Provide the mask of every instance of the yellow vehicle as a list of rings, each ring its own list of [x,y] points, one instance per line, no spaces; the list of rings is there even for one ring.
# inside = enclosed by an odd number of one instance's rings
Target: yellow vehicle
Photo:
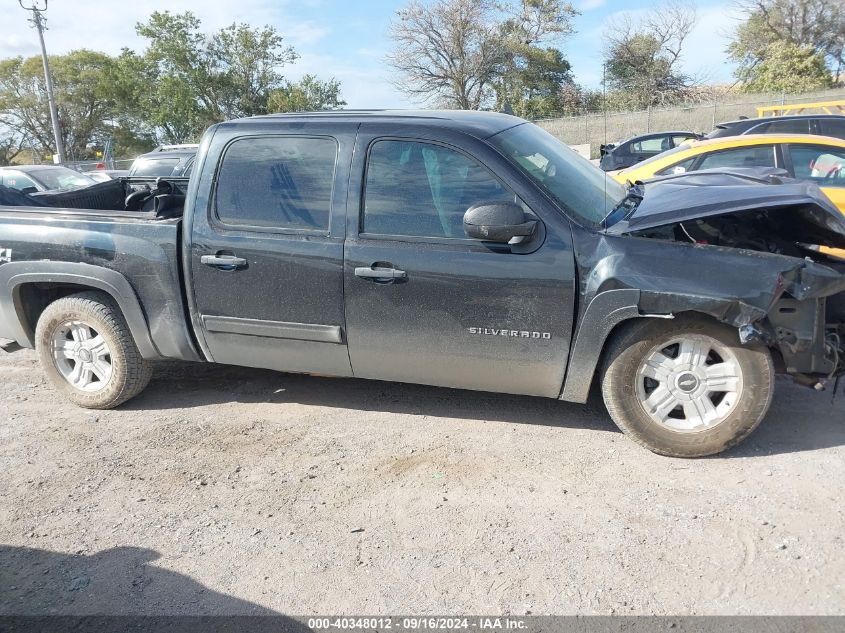
[[[768,167],[785,169],[793,178],[815,182],[844,215],[845,213],[845,140],[829,137],[805,135],[768,135],[762,134],[729,137],[687,142],[674,149],[662,153],[627,169],[610,173],[612,177],[622,183],[640,181],[655,177],[713,168]],[[845,251],[823,249],[828,253],[845,258]]]

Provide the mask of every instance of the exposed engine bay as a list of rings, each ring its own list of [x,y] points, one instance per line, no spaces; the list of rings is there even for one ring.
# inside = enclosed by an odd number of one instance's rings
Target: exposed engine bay
[[[845,375],[845,217],[814,184],[785,179],[779,175],[721,172],[698,172],[681,177],[669,177],[630,185],[628,198],[608,217],[606,234],[644,238],[691,249],[685,259],[697,270],[699,281],[686,289],[655,287],[653,294],[644,289],[643,300],[651,312],[661,313],[686,309],[710,312],[716,318],[737,327],[743,343],[762,342],[772,349],[779,371],[792,375],[797,382],[819,389],[829,381]],[[694,205],[679,210],[676,205],[682,191],[685,199],[695,201]],[[656,270],[653,282],[658,287],[666,279]],[[649,285],[638,277],[641,286]]]
[[[634,235],[655,239],[664,239],[695,244],[721,246],[798,257],[812,256],[826,261],[831,258],[819,254],[819,246],[795,241],[796,229],[793,222],[783,222],[783,211],[771,212],[764,210],[753,210],[740,213],[679,222],[675,224],[632,233]]]

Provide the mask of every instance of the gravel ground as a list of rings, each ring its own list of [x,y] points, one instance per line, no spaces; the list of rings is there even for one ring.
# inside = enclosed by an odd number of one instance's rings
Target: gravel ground
[[[497,613],[510,614],[845,614],[845,418],[843,402],[781,381],[768,419],[746,443],[723,456],[697,460],[664,459],[639,448],[618,432],[599,405],[583,406],[547,400],[384,383],[299,376],[230,367],[163,364],[146,393],[114,412],[88,412],[62,401],[45,383],[32,351],[0,356],[0,613],[31,614]]]

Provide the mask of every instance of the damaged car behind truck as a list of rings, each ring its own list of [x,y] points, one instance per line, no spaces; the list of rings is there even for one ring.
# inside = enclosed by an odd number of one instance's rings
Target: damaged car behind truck
[[[110,409],[141,393],[151,376],[151,360],[178,359],[585,401],[593,385],[599,386],[611,417],[634,440],[659,454],[689,457],[718,453],[746,438],[767,414],[778,371],[819,390],[845,373],[845,264],[818,252],[819,247],[845,248],[845,219],[814,185],[749,173],[697,173],[623,187],[536,126],[514,117],[495,113],[382,111],[274,115],[216,124],[203,136],[191,181],[126,186],[126,204],[24,205],[0,207],[0,336],[35,350],[52,385],[79,406]]]

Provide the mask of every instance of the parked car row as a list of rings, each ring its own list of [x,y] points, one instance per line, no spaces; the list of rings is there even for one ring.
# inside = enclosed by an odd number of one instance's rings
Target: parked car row
[[[32,193],[55,190],[66,190],[90,186],[98,182],[90,176],[60,165],[35,165],[33,166],[22,166],[0,167],[0,185],[15,189],[24,193]]]
[[[198,148],[197,144],[162,145],[148,153],[138,156],[128,170],[98,169],[82,172],[60,165],[28,165],[0,167],[0,186],[8,187],[26,194],[53,191],[69,191],[120,178],[129,177],[142,178],[157,177],[190,178]]]
[[[757,118],[746,118],[718,124],[713,131],[706,135],[688,131],[667,131],[635,136],[619,143],[600,146],[600,167],[607,172],[628,168],[678,147],[690,141],[747,135],[770,134],[794,134],[827,136],[845,140],[845,117],[838,115],[788,115],[775,117]]]
[[[611,171],[625,168],[679,146],[687,141],[701,138],[702,135],[687,131],[670,131],[637,136],[616,144],[601,145],[600,150],[601,155],[600,166],[604,171]]]

